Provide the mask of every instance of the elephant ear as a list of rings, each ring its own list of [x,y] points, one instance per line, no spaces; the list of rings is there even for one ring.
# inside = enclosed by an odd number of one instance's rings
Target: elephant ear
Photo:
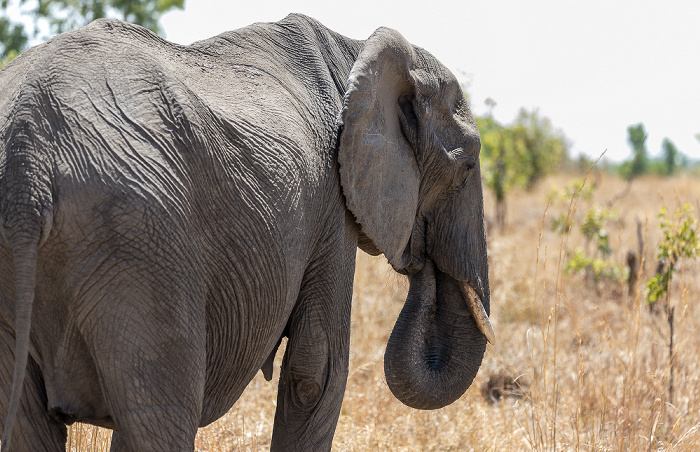
[[[343,128],[340,136],[338,156],[341,183],[348,207],[360,225],[362,233],[373,242],[375,248],[383,253],[395,269],[405,268],[410,262],[411,256],[409,244],[418,206],[420,175],[414,151],[417,133],[417,122],[411,101],[416,88],[410,72],[416,58],[413,48],[397,31],[381,27],[366,42],[350,72],[340,120]]]

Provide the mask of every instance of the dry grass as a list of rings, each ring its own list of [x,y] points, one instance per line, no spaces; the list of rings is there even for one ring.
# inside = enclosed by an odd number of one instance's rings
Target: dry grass
[[[393,273],[382,258],[372,258],[359,252],[353,303],[350,375],[333,446],[337,451],[386,450],[506,450],[583,450],[587,451],[700,450],[700,320],[698,263],[682,265],[672,287],[672,302],[676,307],[674,403],[669,400],[668,324],[663,316],[653,316],[640,298],[638,286],[631,295],[624,282],[591,283],[579,275],[564,275],[562,249],[582,245],[580,235],[573,231],[566,242],[550,228],[553,217],[567,210],[569,205],[552,205],[545,214],[547,192],[566,185],[575,177],[557,176],[542,183],[535,191],[511,193],[506,231],[489,233],[489,252],[492,293],[492,319],[499,344],[489,348],[474,384],[460,400],[438,411],[417,411],[401,405],[389,392],[383,376],[383,353],[391,328],[401,308],[408,284]],[[700,209],[700,179],[676,178],[635,180],[630,193],[614,202],[621,219],[609,230],[615,260],[623,264],[627,250],[637,248],[636,217],[646,224],[645,276],[655,267],[654,250],[660,238],[657,215],[663,205],[673,206],[675,192],[680,200]],[[277,384],[266,382],[259,373],[234,408],[223,419],[199,432],[195,449],[203,451],[267,450],[271,436]],[[524,385],[522,398],[503,398],[492,404],[481,391],[494,374],[507,381],[514,376]],[[71,450],[92,450],[87,444],[95,444],[95,450],[105,450],[107,438],[90,427],[72,427]],[[603,176],[588,178],[597,188],[594,200],[602,205],[624,190],[624,182]],[[493,200],[486,198],[486,213],[493,211]]]

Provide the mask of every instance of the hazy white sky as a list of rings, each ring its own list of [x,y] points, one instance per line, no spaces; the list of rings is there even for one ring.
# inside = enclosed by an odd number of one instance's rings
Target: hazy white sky
[[[444,63],[467,87],[475,114],[486,113],[485,98],[497,101],[493,116],[505,124],[513,121],[520,107],[536,108],[567,136],[572,145],[572,156],[582,153],[594,158],[604,151],[609,159],[618,161],[629,158],[631,152],[626,140],[628,125],[643,122],[648,133],[647,147],[651,155],[659,154],[663,137],[669,137],[684,154],[700,159],[700,143],[694,136],[700,132],[700,1],[602,0],[573,1],[560,0],[355,0],[348,2],[325,0],[186,0],[185,10],[170,12],[161,19],[168,40],[185,44],[257,22],[278,21],[292,11],[315,17],[330,28],[352,38],[365,39],[379,26],[389,26],[399,31],[411,42],[428,50]]]
[[[607,149],[606,156],[614,160],[626,159],[631,152],[625,138],[628,125],[643,122],[649,135],[647,146],[652,155],[660,153],[661,139],[668,137],[687,155],[700,159],[700,143],[694,137],[700,130],[700,2],[696,0],[662,2],[642,0],[533,1],[463,0],[358,0],[339,2],[325,0],[273,1],[186,0],[186,10],[169,13],[161,20],[169,40],[184,44],[256,22],[278,21],[291,12],[300,12],[316,18],[335,31],[357,39],[366,39],[375,28],[383,25],[397,29],[411,42],[430,51],[467,84],[475,113],[485,113],[484,99],[491,97],[497,102],[493,115],[502,122],[511,123],[520,107],[536,108],[566,134],[572,144],[572,155],[582,152],[595,157]]]

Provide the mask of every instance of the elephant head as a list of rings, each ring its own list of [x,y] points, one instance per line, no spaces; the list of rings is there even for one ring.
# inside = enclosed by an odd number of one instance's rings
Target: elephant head
[[[487,340],[494,342],[493,330],[488,320],[490,296],[479,157],[480,141],[477,126],[456,78],[428,52],[411,45],[397,32],[382,27],[367,40],[350,73],[341,119],[342,126],[338,154],[341,182],[347,205],[361,228],[359,247],[372,254],[383,253],[396,271],[408,275],[410,282],[409,294],[389,340],[385,355],[385,372],[388,385],[395,396],[405,404],[418,409],[436,409],[450,404],[464,393],[475,377],[484,354]]]

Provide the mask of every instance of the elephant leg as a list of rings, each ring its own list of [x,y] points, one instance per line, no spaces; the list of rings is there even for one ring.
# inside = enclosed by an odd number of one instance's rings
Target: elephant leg
[[[12,451],[64,451],[66,446],[67,434],[66,426],[50,416],[47,410],[47,400],[42,377],[38,365],[30,356],[21,400],[14,426],[11,442]],[[5,424],[11,392],[14,366],[14,345],[15,341],[13,330],[0,319],[0,431]]]
[[[355,251],[354,245],[342,265],[316,266],[330,271],[318,277],[307,277],[287,326],[288,341],[280,375],[277,406],[272,439],[271,450],[330,450],[337,421],[340,413],[348,372],[350,325],[350,311]],[[329,252],[329,256],[338,256],[345,249],[340,252]],[[350,265],[350,268],[339,268],[343,265]]]
[[[204,313],[191,305],[190,299],[172,283],[170,293],[150,287],[141,290],[137,281],[123,281],[116,287],[105,288],[104,293],[113,298],[100,300],[101,311],[94,328],[89,328],[83,333],[91,347],[107,408],[117,428],[113,437],[112,451],[192,451],[201,414],[206,368]],[[158,294],[167,294],[160,298],[153,298]]]

